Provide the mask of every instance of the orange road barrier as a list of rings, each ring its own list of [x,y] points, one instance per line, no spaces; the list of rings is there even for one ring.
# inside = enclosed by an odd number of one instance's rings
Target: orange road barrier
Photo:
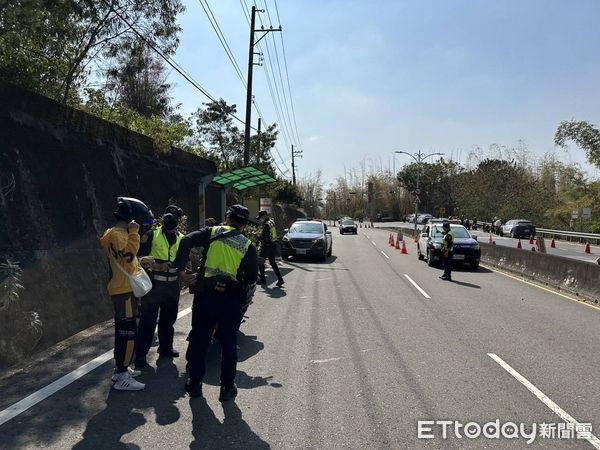
[[[488,243],[492,243],[493,242],[493,238],[491,233],[489,234]]]
[[[584,249],[584,253],[589,254],[591,253],[591,250],[589,242],[586,242]]]
[[[402,254],[408,254],[405,241],[402,241],[401,255]]]
[[[395,249],[400,249],[400,246],[399,242],[401,242],[397,239],[395,243]]]
[[[517,245],[516,249],[517,248],[518,249],[522,249],[522,246],[521,241],[519,238]]]
[[[529,244],[534,244],[534,239],[533,235],[530,235],[529,242]]]
[[[550,247],[552,248],[556,248],[555,239],[553,239],[552,238]]]

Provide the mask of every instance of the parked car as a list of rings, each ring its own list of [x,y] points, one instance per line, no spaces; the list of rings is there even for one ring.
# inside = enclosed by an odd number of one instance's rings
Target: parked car
[[[406,222],[409,223],[414,223],[415,214],[411,214],[406,217]]]
[[[417,219],[417,223],[420,224],[426,224],[429,220],[433,218],[433,215],[432,215],[428,213],[422,213],[418,215]]]
[[[508,235],[513,238],[528,238],[531,236],[535,236],[535,228],[531,221],[524,220],[520,219],[513,219],[515,220],[510,220],[500,227],[500,236]]]
[[[340,234],[343,234],[348,233],[356,235],[357,233],[357,226],[355,222],[354,221],[350,219],[345,219],[347,220],[342,221],[339,228],[340,232]]]
[[[331,232],[327,230],[327,225],[318,221],[297,221],[288,229],[282,239],[281,255],[284,260],[288,259],[291,256],[309,256],[316,257],[325,262],[328,256],[332,256],[332,237]]]
[[[443,234],[442,223],[435,222],[426,225],[421,232],[417,246],[417,254],[419,260],[426,260],[429,266],[433,266],[436,262],[441,263],[443,254]],[[459,224],[450,224],[451,229],[455,236],[453,254],[453,261],[460,263],[469,263],[472,269],[477,269],[479,265],[481,254],[480,244],[473,238],[465,227]]]

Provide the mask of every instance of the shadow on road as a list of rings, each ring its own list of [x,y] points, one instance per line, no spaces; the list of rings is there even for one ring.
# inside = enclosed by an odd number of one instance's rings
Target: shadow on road
[[[452,282],[453,283],[462,286],[478,289],[480,289],[480,286],[478,285],[466,282],[464,282],[453,279]]]
[[[106,402],[106,407],[99,413],[90,419],[83,434],[83,439],[74,446],[75,450],[104,448],[119,449],[136,449],[140,447],[129,443],[122,443],[120,438],[146,423],[144,415],[133,410],[140,409],[154,408],[157,424],[163,426],[178,422],[181,413],[175,404],[177,400],[183,397],[184,393],[178,369],[170,358],[158,358],[156,372],[151,369],[145,371],[139,380],[148,384],[145,392],[131,392],[110,390]]]
[[[190,445],[190,449],[270,449],[269,444],[261,439],[250,427],[243,419],[242,412],[235,402],[227,402],[222,404],[224,419],[223,423],[220,422],[203,398],[196,398],[189,401],[193,417],[192,424],[193,428],[192,432],[194,439]]]

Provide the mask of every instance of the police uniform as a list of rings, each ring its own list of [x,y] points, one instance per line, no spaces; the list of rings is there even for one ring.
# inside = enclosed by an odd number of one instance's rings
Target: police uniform
[[[189,345],[186,353],[188,380],[188,386],[199,386],[201,396],[201,384],[206,371],[205,361],[214,326],[218,323],[219,337],[222,349],[221,376],[221,390],[235,388],[234,382],[237,365],[237,336],[242,316],[241,312],[247,297],[247,288],[255,284],[257,277],[257,254],[255,246],[236,227],[224,225],[204,228],[186,235],[181,241],[175,264],[179,271],[184,271],[192,247],[204,247],[206,253],[203,272],[198,275],[193,302],[192,317],[192,329],[189,336]]]
[[[278,285],[282,285],[284,282],[275,258],[276,249],[276,245],[278,238],[275,223],[270,217],[264,224],[260,239],[260,257],[264,259],[260,262],[259,268],[260,274],[259,283],[266,283],[265,268],[265,259],[268,259],[271,266],[278,280]]]
[[[146,366],[146,356],[152,344],[155,329],[158,321],[158,334],[159,344],[158,353],[165,356],[178,356],[177,352],[173,350],[174,324],[177,318],[180,295],[180,289],[176,265],[173,264],[181,241],[183,236],[180,232],[168,233],[160,226],[144,234],[139,256],[153,256],[156,263],[165,265],[164,270],[149,269],[148,272],[153,284],[153,288],[141,301],[141,311],[136,348],[136,356],[135,361],[136,367],[141,368]]]
[[[443,263],[444,273],[441,278],[451,281],[451,274],[453,258],[454,232],[449,228],[448,231],[444,230],[443,242],[444,250]]]

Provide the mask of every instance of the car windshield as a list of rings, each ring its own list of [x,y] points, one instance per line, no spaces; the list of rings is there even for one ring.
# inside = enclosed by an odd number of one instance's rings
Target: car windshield
[[[323,233],[323,225],[316,223],[294,223],[288,232],[293,233],[309,233],[313,234],[318,233]]]
[[[465,227],[451,227],[451,229],[453,233],[455,238],[471,238],[471,237]],[[432,231],[432,237],[441,237],[443,234],[443,228],[440,226],[435,226]]]
[[[344,225],[354,225],[354,222],[351,220],[346,220],[341,223]]]
[[[532,225],[532,222],[528,221],[517,221],[516,224],[519,225]]]

